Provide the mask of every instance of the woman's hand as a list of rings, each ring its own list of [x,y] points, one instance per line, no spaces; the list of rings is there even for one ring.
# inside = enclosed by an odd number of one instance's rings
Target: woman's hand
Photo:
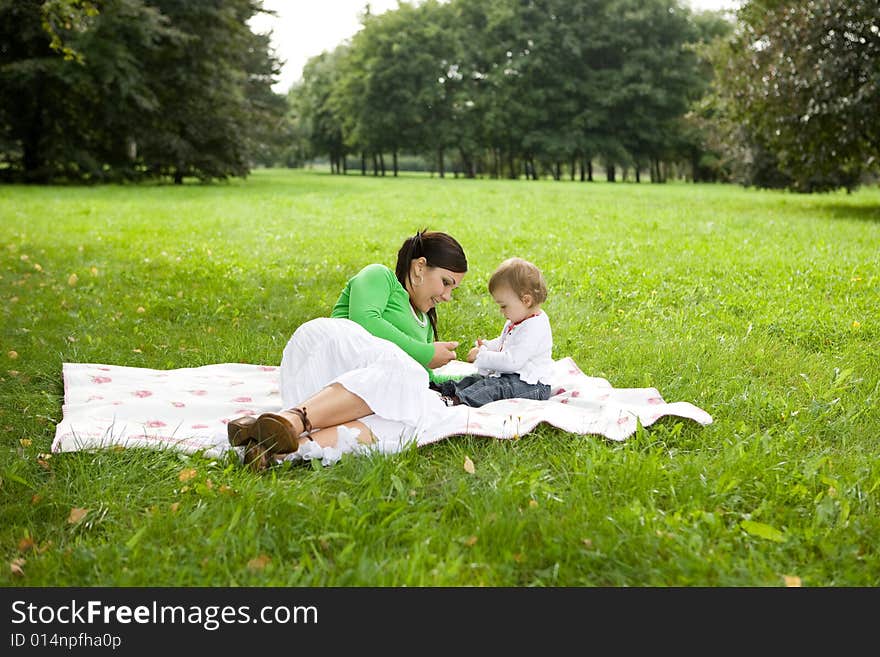
[[[455,349],[459,343],[454,341],[452,342],[434,342],[434,356],[427,366],[432,369],[443,366],[456,357]]]

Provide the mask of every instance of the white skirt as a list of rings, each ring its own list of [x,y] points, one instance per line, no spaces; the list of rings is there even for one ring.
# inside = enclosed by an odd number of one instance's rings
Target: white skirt
[[[360,419],[372,432],[378,442],[373,447],[384,453],[396,452],[416,440],[420,430],[446,409],[438,393],[430,389],[427,370],[392,342],[375,336],[354,321],[342,318],[316,318],[303,324],[296,330],[284,349],[280,370],[280,388],[284,409],[298,406],[326,386],[337,383],[365,401],[374,414]]]

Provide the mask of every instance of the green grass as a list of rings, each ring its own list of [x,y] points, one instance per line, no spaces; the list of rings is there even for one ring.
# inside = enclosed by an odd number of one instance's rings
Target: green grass
[[[804,586],[879,586],[880,570],[880,189],[867,187],[852,195],[801,196],[712,185],[443,180],[413,175],[390,180],[300,171],[255,171],[248,180],[216,185],[72,187],[0,187],[0,221],[4,235],[0,261],[0,544],[3,586],[783,586],[797,577]],[[284,343],[299,323],[328,313],[346,279],[370,261],[392,264],[401,239],[422,227],[449,231],[464,244],[471,268],[453,302],[440,307],[441,338],[463,341],[497,333],[502,322],[484,286],[490,272],[502,258],[517,254],[540,264],[548,280],[556,357],[572,356],[589,375],[605,377],[616,387],[656,386],[667,401],[690,401],[713,414],[712,426],[668,417],[620,443],[562,432],[546,425],[514,442],[464,436],[388,457],[347,457],[331,468],[286,465],[259,476],[231,462],[171,452],[129,450],[65,453],[45,458],[62,413],[62,362],[99,362],[151,368],[177,368],[223,362],[278,363]],[[178,477],[185,467],[198,471],[186,487]],[[90,510],[78,523],[67,522],[73,508]],[[465,456],[476,464],[474,475],[463,470]]]

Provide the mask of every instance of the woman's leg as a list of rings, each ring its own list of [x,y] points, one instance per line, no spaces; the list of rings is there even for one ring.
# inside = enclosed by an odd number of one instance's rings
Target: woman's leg
[[[332,428],[369,415],[373,412],[362,398],[349,391],[337,382],[322,389],[295,407],[305,410],[307,418],[315,429],[324,428]],[[290,411],[283,410],[279,414],[289,420],[298,434],[304,431],[303,423],[299,415]],[[317,431],[312,431],[313,439]]]
[[[363,399],[349,391],[339,384],[332,384],[320,390],[295,407],[302,411],[302,416],[290,410],[283,410],[277,413],[265,413],[259,416],[245,450],[245,464],[261,470],[268,466],[272,454],[283,454],[295,451],[304,443],[313,440],[323,447],[337,445],[337,427],[350,423],[349,427],[360,430],[359,442],[373,443],[372,434],[366,426],[354,420],[371,415],[372,411]],[[305,429],[303,418],[311,425],[309,435],[302,435]]]

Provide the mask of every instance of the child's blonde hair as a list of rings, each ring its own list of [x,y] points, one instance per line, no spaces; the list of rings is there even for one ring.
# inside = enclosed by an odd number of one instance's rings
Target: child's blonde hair
[[[534,304],[541,304],[546,300],[548,293],[545,280],[540,269],[530,262],[518,257],[513,257],[505,260],[499,265],[491,276],[488,285],[490,294],[494,292],[497,287],[508,286],[520,299],[527,294],[531,296]]]

